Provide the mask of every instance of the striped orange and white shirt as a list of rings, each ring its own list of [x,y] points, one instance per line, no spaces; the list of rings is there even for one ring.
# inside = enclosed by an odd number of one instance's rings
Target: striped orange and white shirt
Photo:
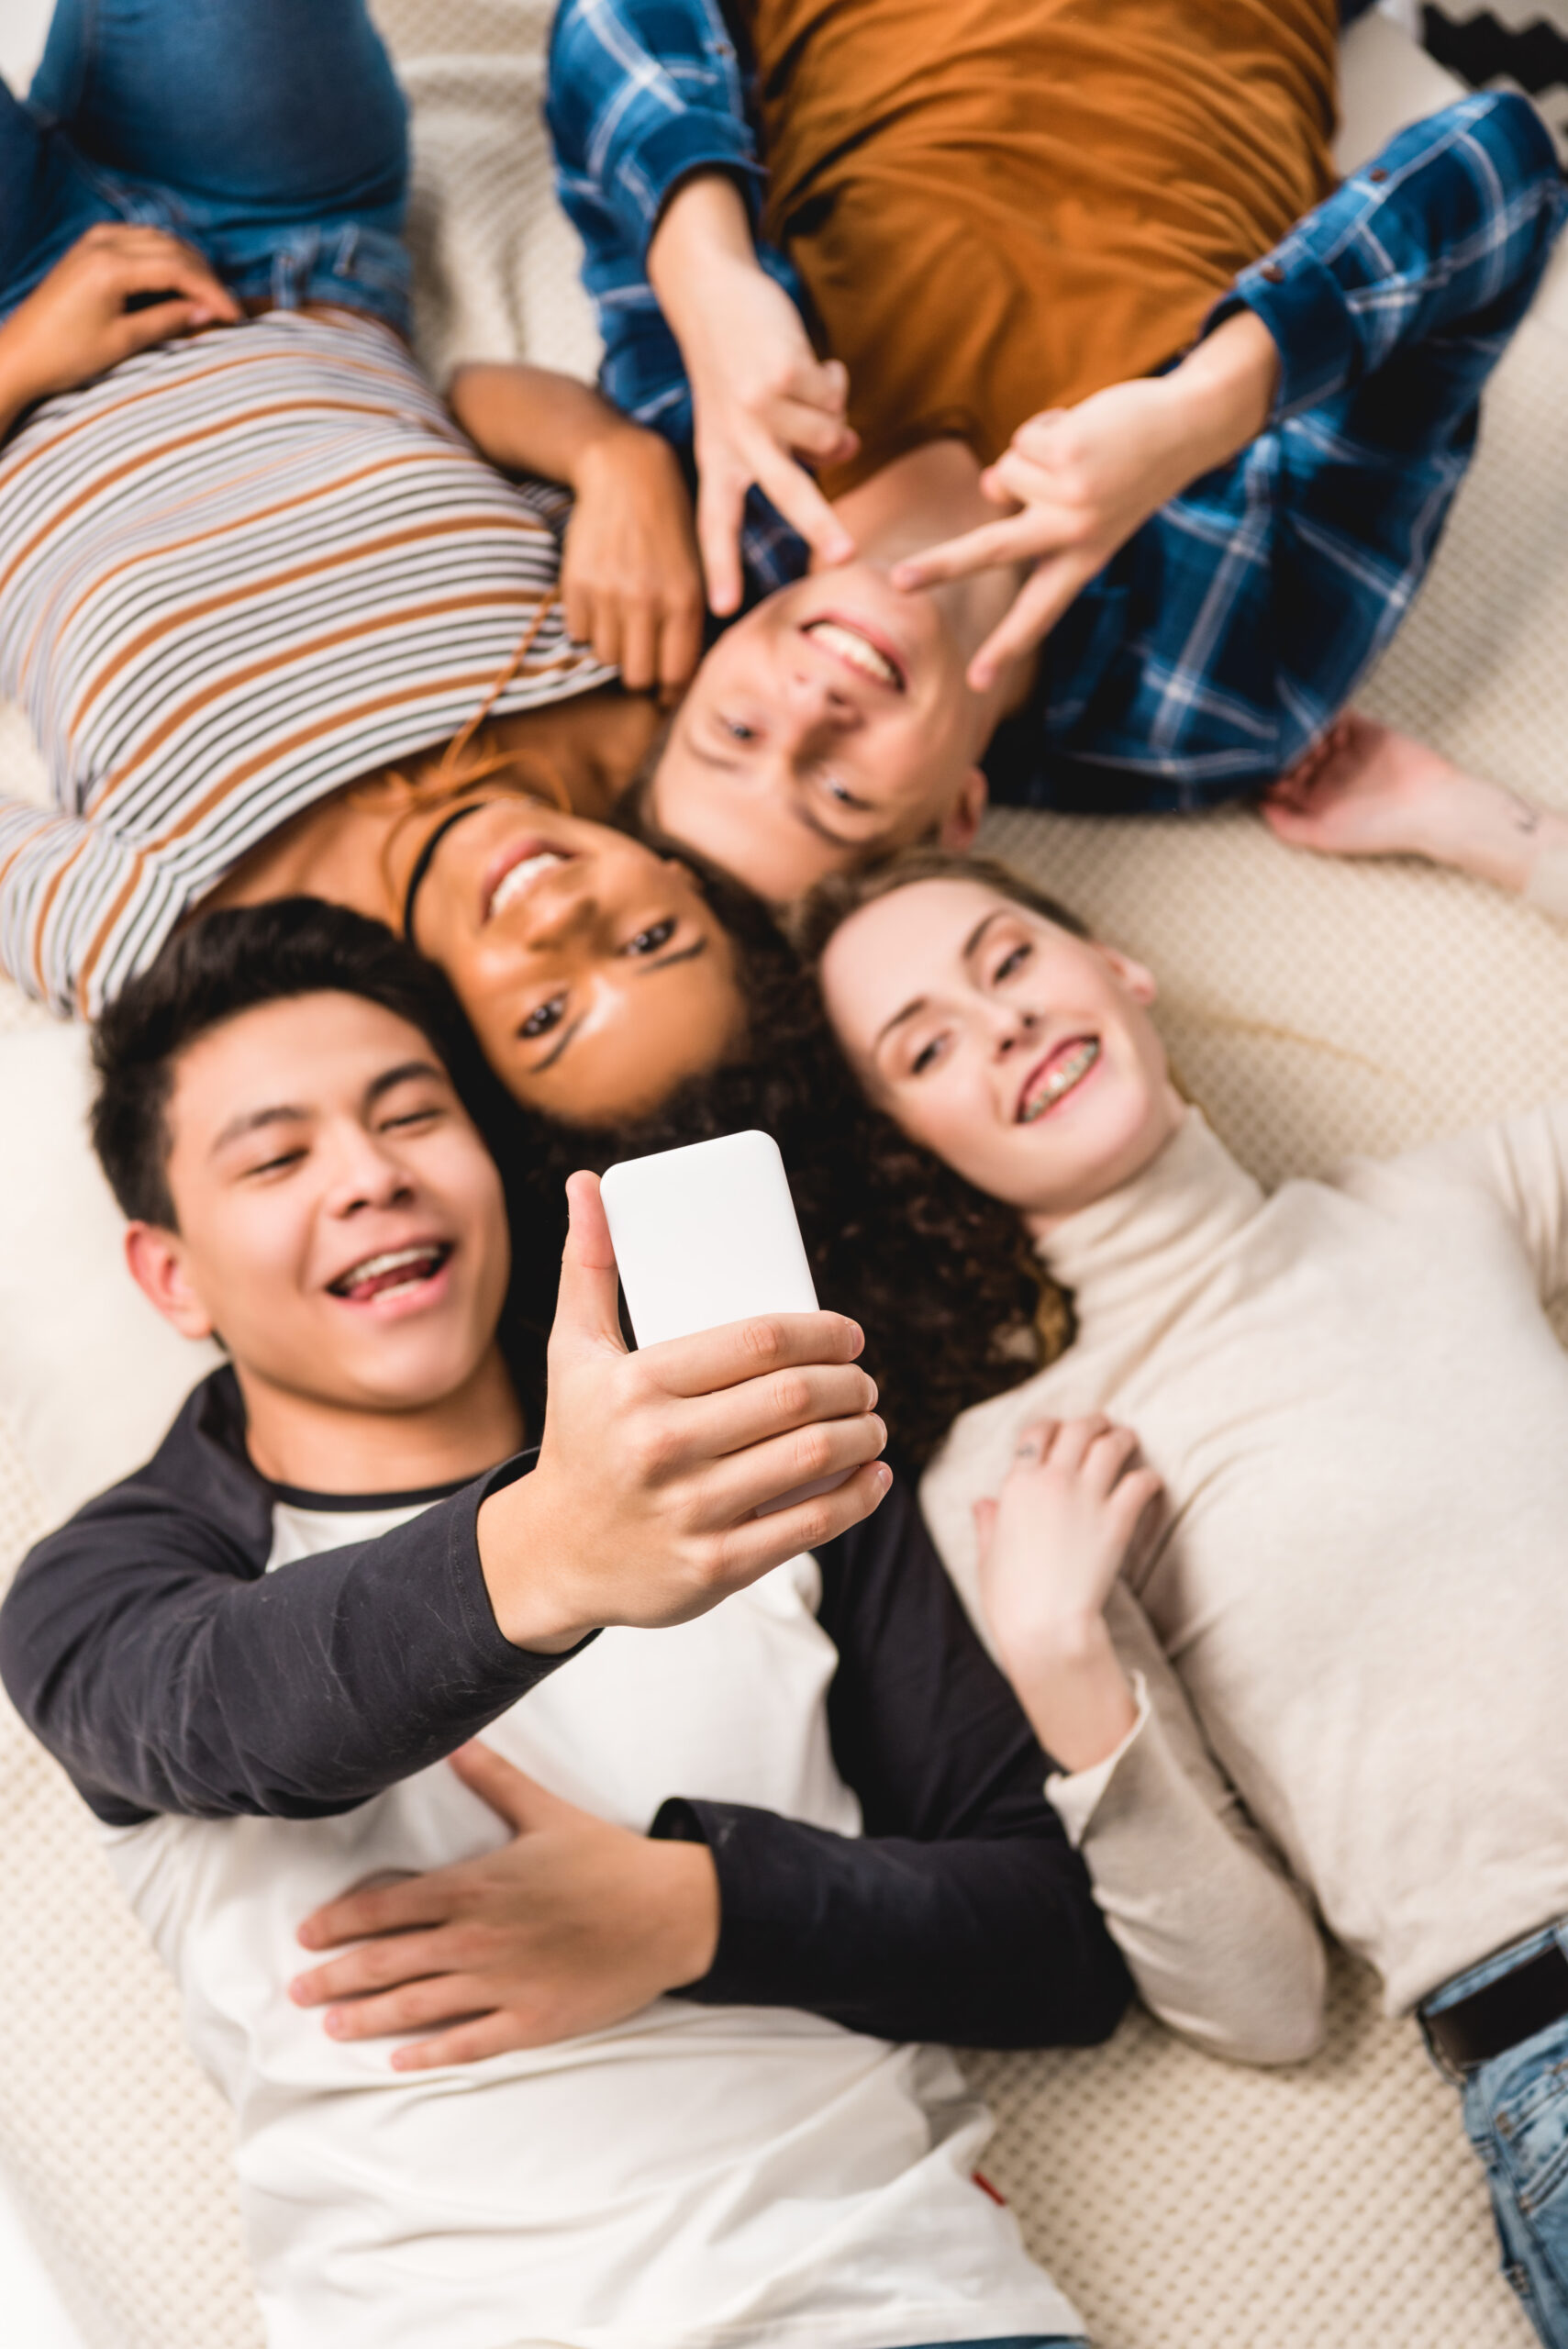
[[[238,328],[215,329],[129,360],[93,384],[42,404],[0,450],[0,692],[23,703],[49,766],[50,809],[0,798],[0,968],[59,1011],[93,1013],[154,955],[186,911],[278,828],[345,784],[450,739],[474,713],[556,585],[567,497],[549,486],[509,484],[475,453],[396,337],[370,320],[273,312]],[[615,674],[569,638],[553,607],[495,708],[503,715],[595,689]]]

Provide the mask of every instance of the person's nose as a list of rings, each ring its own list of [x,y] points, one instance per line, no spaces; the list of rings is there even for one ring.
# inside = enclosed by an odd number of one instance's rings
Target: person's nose
[[[1008,1059],[1021,1048],[1037,1041],[1041,1023],[1039,1015],[1027,1006],[991,999],[985,1006],[985,1015],[994,1057],[999,1061]]]
[[[825,664],[825,658],[804,644],[791,647],[784,663],[783,730],[795,738],[792,747],[801,748],[801,737],[827,729],[840,733],[860,723],[860,711],[852,696],[841,686]]]
[[[592,936],[599,923],[600,908],[596,890],[573,880],[537,885],[520,907],[517,930],[522,944],[532,952],[547,952]]]
[[[342,1219],[370,1208],[386,1208],[402,1205],[412,1196],[414,1186],[396,1152],[379,1135],[356,1122],[346,1122],[330,1139],[332,1157],[328,1197],[328,1211]]]

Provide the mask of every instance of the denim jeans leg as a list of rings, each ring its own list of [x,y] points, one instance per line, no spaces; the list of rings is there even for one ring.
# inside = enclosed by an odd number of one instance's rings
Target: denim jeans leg
[[[297,223],[345,218],[396,234],[401,225],[407,169],[406,106],[391,61],[361,0],[59,0],[28,103],[42,120],[64,128],[80,157],[106,173],[170,191],[217,223],[262,218]]]
[[[1568,2022],[1567,2018],[1477,2069],[1464,2085],[1464,2115],[1467,2131],[1487,2176],[1506,2275],[1548,2349],[1568,2349]]]
[[[45,51],[28,99],[28,112],[69,155],[99,200],[98,217],[125,217],[167,228],[203,251],[235,294],[288,306],[306,302],[346,303],[407,331],[409,264],[401,239],[407,176],[407,111],[390,60],[361,0],[58,0]]]
[[[114,207],[78,166],[65,139],[46,128],[0,81],[0,318],[15,307],[83,233],[96,223],[117,217]]]

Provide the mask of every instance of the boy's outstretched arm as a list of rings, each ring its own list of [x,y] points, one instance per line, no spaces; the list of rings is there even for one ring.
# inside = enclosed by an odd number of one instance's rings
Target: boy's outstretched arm
[[[855,1365],[861,1332],[836,1314],[784,1316],[627,1354],[615,1320],[616,1277],[595,1177],[579,1177],[551,1353],[551,1394],[541,1445],[382,1537],[263,1572],[271,1545],[270,1496],[245,1461],[234,1387],[224,1373],[197,1392],[153,1464],[87,1507],[28,1556],[0,1613],[0,1675],[18,1709],[102,1819],[126,1824],[157,1811],[317,1817],[345,1810],[443,1757],[512,1705],[599,1624],[681,1621],[874,1509],[888,1484],[872,1383]],[[756,1520],[756,1504],[836,1468],[853,1472],[838,1489]]]

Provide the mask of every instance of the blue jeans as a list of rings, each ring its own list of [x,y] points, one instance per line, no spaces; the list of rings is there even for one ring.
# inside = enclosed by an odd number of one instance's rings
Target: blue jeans
[[[16,306],[85,230],[104,221],[131,221],[165,228],[202,251],[238,298],[293,306],[306,301],[348,304],[407,331],[409,268],[401,236],[407,177],[406,109],[390,61],[361,0],[57,0],[44,56],[25,105],[0,82],[0,317]]]
[[[1470,2072],[1462,2085],[1465,2128],[1487,2176],[1505,2275],[1549,2349],[1568,2349],[1568,2017]],[[1568,1919],[1498,1952],[1447,1983],[1423,2002],[1423,2012],[1435,2014],[1555,1943],[1568,1954]]]

